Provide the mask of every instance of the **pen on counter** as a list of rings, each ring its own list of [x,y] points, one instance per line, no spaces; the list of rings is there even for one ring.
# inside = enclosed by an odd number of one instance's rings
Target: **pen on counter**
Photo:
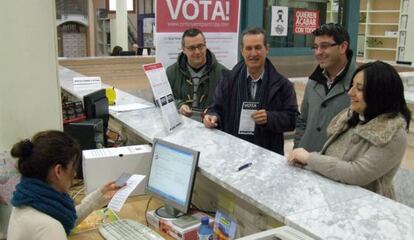
[[[240,171],[249,167],[252,165],[252,162],[251,162],[244,164],[237,169],[237,171]]]

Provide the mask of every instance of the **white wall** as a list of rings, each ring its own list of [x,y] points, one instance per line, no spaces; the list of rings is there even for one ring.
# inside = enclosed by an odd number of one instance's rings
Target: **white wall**
[[[60,88],[58,82],[57,68],[58,64],[57,59],[56,16],[55,0],[2,0],[0,10],[0,150],[10,149],[13,143],[21,139],[28,137],[41,130],[52,129],[62,129],[62,116],[60,94]]]

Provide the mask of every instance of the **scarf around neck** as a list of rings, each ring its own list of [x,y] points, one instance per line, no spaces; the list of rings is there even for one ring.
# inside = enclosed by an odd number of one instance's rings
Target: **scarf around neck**
[[[74,225],[77,218],[75,207],[72,198],[66,193],[60,193],[44,182],[38,179],[25,177],[22,176],[19,184],[17,185],[11,201],[12,205],[16,207],[29,206],[54,218],[62,224],[65,230],[66,234],[69,234]]]

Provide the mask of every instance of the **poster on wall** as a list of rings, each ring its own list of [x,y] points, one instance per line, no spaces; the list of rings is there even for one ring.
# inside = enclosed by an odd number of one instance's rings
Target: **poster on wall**
[[[165,68],[175,62],[181,50],[181,37],[184,31],[190,28],[198,28],[205,34],[207,48],[214,53],[218,61],[228,68],[232,68],[237,63],[238,49],[238,40],[239,18],[239,1],[229,0],[156,0],[156,25],[155,31],[156,62],[162,62]]]
[[[154,47],[154,40],[153,40],[155,24],[155,18],[143,18],[143,32],[144,46],[147,47]]]
[[[304,34],[302,35],[310,34],[317,28],[319,27],[319,10],[294,9],[294,14],[293,33],[296,34]]]
[[[288,7],[274,6],[272,6],[271,29],[271,36],[287,36],[288,24]]]

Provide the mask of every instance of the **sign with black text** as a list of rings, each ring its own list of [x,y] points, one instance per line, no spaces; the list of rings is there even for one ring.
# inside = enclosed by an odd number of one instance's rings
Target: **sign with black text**
[[[288,30],[288,7],[274,6],[272,6],[271,31],[271,36],[287,36]]]
[[[255,126],[255,122],[251,115],[256,111],[258,110],[259,102],[243,102],[240,117],[239,129],[238,133],[242,135],[252,135],[254,134]]]
[[[156,55],[156,61],[163,63],[164,67],[167,67],[175,62],[179,53],[181,52],[181,37],[184,31],[190,28],[197,28],[201,30],[206,38],[206,44],[208,49],[215,54],[217,60],[228,68],[232,68],[237,63],[238,49],[239,6],[240,4],[238,0],[179,0],[156,0],[156,31],[155,35]]]
[[[155,100],[160,108],[164,124],[169,132],[170,132],[182,123],[182,120],[178,112],[175,104],[171,87],[168,81],[165,69],[161,63],[155,63],[143,65],[144,70],[149,80]]]
[[[294,16],[293,33],[298,34],[304,34],[302,35],[310,34],[317,28],[319,27],[319,10],[317,10],[295,9],[294,14]]]

